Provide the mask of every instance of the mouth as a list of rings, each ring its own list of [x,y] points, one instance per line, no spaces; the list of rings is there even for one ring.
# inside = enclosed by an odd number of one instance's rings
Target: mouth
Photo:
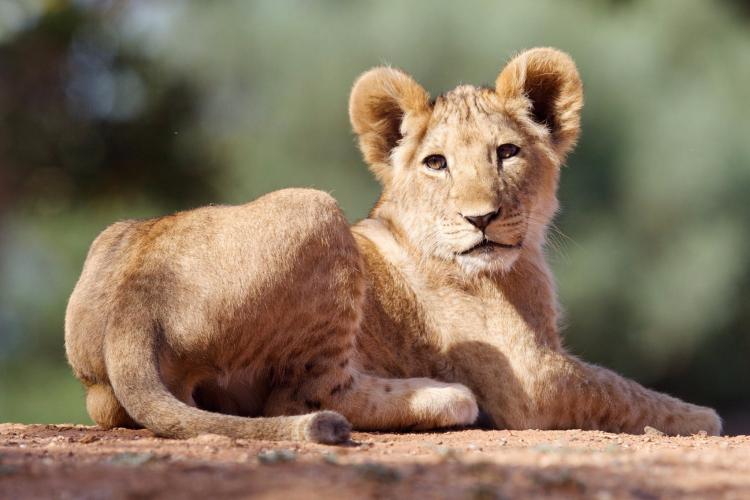
[[[477,255],[488,254],[500,249],[519,249],[522,245],[520,242],[515,244],[508,244],[495,242],[483,237],[484,239],[472,247],[459,253],[459,255]]]

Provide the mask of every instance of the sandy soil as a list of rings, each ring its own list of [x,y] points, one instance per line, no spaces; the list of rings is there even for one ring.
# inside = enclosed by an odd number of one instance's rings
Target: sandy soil
[[[104,431],[88,426],[0,424],[0,498],[218,498],[241,497],[276,498],[463,498],[480,499],[530,497],[611,499],[616,498],[750,498],[750,436],[713,438],[702,436],[670,438],[655,433],[637,436],[578,431],[493,431],[471,430],[438,433],[398,434],[355,433],[352,445],[341,447],[293,443],[254,442],[207,435],[184,441],[158,439],[147,431],[118,430]]]

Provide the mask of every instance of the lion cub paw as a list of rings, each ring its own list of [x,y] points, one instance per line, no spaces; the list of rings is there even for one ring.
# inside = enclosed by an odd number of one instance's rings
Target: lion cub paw
[[[348,442],[350,438],[351,426],[347,419],[338,413],[330,411],[321,411],[311,415],[306,427],[305,436],[307,440],[324,444],[339,444]]]
[[[439,427],[448,427],[469,425],[475,422],[478,416],[478,405],[472,392],[465,386],[458,384],[441,384],[433,381],[430,387],[423,387],[415,391],[410,400],[410,408],[419,420],[414,429],[427,429]]]
[[[691,405],[690,411],[682,420],[677,430],[677,434],[684,435],[691,435],[696,434],[702,431],[711,436],[717,436],[721,434],[722,428],[722,422],[715,410],[705,407]]]
[[[689,404],[685,404],[681,411],[672,413],[667,416],[664,423],[663,428],[657,429],[668,435],[680,435],[687,436],[702,433],[712,436],[717,436],[721,434],[722,428],[722,422],[719,416],[713,409],[705,407]],[[648,432],[645,428],[643,432]]]

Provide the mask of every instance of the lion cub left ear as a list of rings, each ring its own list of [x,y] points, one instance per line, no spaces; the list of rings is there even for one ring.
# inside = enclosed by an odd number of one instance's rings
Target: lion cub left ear
[[[504,99],[507,109],[524,114],[538,124],[545,126],[549,132],[553,148],[561,161],[574,146],[580,131],[580,114],[583,104],[583,88],[575,63],[568,54],[552,48],[535,48],[523,52],[512,59],[499,74],[496,81],[496,92]]]
[[[400,70],[387,67],[376,67],[361,75],[354,84],[349,101],[349,111],[350,119],[354,132],[359,136],[359,144],[365,160],[381,183],[388,184],[392,176],[392,150],[407,139],[418,135],[419,128],[423,128],[430,114],[429,95],[412,77]]]

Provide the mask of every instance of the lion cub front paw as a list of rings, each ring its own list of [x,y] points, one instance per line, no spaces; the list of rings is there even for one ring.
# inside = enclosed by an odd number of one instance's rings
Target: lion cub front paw
[[[418,419],[415,429],[426,429],[440,427],[465,426],[474,423],[478,416],[478,405],[472,392],[466,387],[460,384],[441,384],[434,381],[431,386],[418,389],[410,399],[410,406],[412,411]]]
[[[661,430],[670,435],[692,435],[703,432],[711,436],[717,436],[721,434],[722,428],[722,422],[718,414],[713,409],[695,405],[688,405],[686,411],[678,416],[674,415],[667,418],[668,423]]]
[[[708,435],[715,436],[720,436],[722,429],[722,421],[716,411],[710,408],[698,406],[693,406],[690,412],[684,422],[685,430],[679,434],[694,435],[704,430]]]

